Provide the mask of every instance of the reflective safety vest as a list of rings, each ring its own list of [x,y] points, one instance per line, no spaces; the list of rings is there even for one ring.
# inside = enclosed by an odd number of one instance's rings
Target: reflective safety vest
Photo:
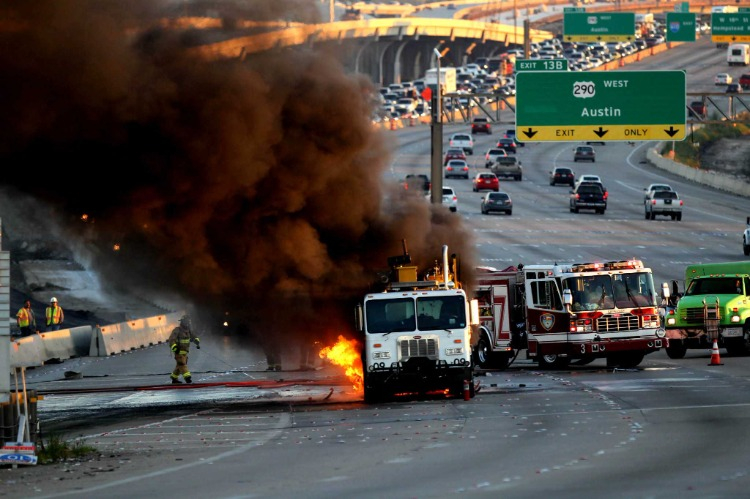
[[[18,322],[19,327],[27,327],[30,325],[32,317],[32,312],[24,307],[19,310],[17,314]]]
[[[46,323],[48,326],[54,324],[60,324],[62,321],[63,312],[61,307],[57,306],[58,307],[46,307]]]

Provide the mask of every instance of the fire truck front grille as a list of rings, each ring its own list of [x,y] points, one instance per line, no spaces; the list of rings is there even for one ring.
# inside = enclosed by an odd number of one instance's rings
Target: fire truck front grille
[[[624,314],[626,315],[614,316],[604,316],[597,319],[597,327],[598,331],[622,331],[635,330],[639,329],[639,324],[638,317],[630,314]]]
[[[685,321],[689,324],[702,324],[705,322],[704,317],[704,307],[697,307],[695,308],[688,308],[685,310],[686,314]]]
[[[400,358],[404,361],[414,357],[426,357],[432,359],[438,359],[438,347],[436,339],[409,339],[400,341]]]

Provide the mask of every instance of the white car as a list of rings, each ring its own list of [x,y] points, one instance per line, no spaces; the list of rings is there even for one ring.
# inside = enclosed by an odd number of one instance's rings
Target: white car
[[[458,199],[455,191],[452,187],[444,186],[442,188],[442,204],[448,207],[451,212],[456,212]],[[429,202],[431,199],[431,192],[428,192],[425,197]]]
[[[594,182],[602,184],[602,182],[601,178],[597,175],[583,174],[585,175],[580,175],[576,180],[576,186],[581,183],[584,182]]]
[[[714,81],[715,85],[728,85],[733,82],[732,76],[726,73],[720,73],[715,76]]]

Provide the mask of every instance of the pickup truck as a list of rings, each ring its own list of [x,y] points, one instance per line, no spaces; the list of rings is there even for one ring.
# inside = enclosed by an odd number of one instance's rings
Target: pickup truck
[[[495,162],[491,168],[491,172],[495,174],[498,178],[503,177],[510,177],[518,181],[522,181],[523,173],[521,162],[514,156],[501,156],[496,158]]]
[[[474,147],[474,140],[470,134],[462,133],[456,133],[451,136],[449,143],[449,148],[456,148],[461,149],[468,155],[472,155]]]
[[[656,215],[663,215],[671,217],[672,220],[680,221],[682,216],[682,210],[683,202],[675,191],[658,190],[651,192],[644,204],[645,208],[645,219],[655,220]]]

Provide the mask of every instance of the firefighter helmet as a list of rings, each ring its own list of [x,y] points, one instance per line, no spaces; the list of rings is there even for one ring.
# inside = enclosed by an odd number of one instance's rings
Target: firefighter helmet
[[[184,315],[180,318],[179,323],[184,326],[189,327],[191,326],[191,321],[189,316],[188,315]]]

